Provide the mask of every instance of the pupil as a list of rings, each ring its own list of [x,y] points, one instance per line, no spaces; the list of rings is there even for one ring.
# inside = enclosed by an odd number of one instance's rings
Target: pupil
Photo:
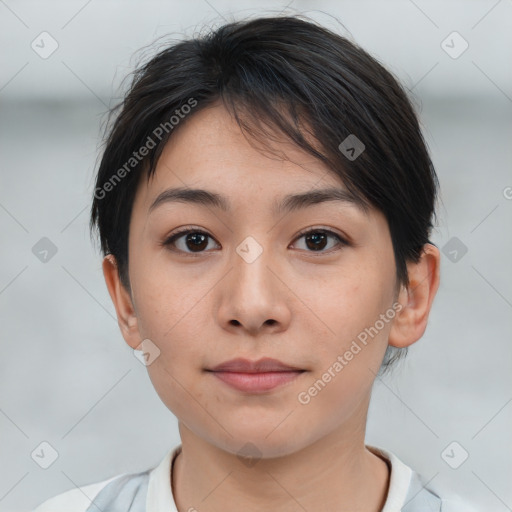
[[[198,233],[192,233],[187,236],[187,244],[192,241],[192,247],[191,247],[187,245],[189,249],[193,250],[196,249],[203,249],[207,246],[207,242],[205,245],[206,236],[204,234]]]
[[[325,242],[326,237],[324,233],[316,233],[308,235],[307,234],[306,240],[309,241],[313,240],[314,246],[313,244],[313,249],[317,250],[316,249],[325,247],[325,243],[322,244],[322,242]]]

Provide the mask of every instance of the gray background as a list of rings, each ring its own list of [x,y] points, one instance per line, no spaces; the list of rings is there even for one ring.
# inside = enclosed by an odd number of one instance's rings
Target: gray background
[[[355,1],[233,2],[221,0],[159,1],[28,1],[0,0],[0,315],[1,357],[0,367],[0,511],[25,512],[52,495],[124,472],[142,470],[158,463],[168,449],[179,441],[176,421],[154,392],[146,371],[122,338],[102,276],[100,254],[88,236],[88,215],[99,148],[102,114],[119,91],[121,80],[135,65],[134,52],[164,34],[191,36],[203,27],[246,16],[281,12],[304,13],[356,41],[386,65],[411,90],[440,180],[442,194],[433,241],[441,248],[454,243],[459,259],[451,261],[452,244],[442,253],[442,280],[425,337],[413,346],[406,361],[392,375],[376,383],[369,415],[367,443],[390,449],[443,492],[447,488],[464,496],[483,511],[512,511],[511,465],[512,381],[512,266],[512,143],[512,1]],[[58,452],[58,459],[47,469],[42,469],[30,455],[45,440]],[[455,30],[470,44],[465,52],[453,59],[441,44]],[[42,31],[48,31],[60,46],[45,60],[31,48],[32,41],[41,46]],[[32,250],[46,236],[58,249],[44,264]],[[448,460],[457,462],[466,450],[470,457],[456,470],[449,466],[441,454],[452,441],[458,442]],[[452,53],[460,51],[462,41],[454,39]]]

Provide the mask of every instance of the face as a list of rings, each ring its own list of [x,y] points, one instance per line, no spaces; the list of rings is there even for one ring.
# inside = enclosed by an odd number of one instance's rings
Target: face
[[[344,430],[365,428],[366,411],[373,381],[383,359],[394,312],[396,277],[393,249],[386,218],[376,210],[363,211],[355,203],[339,200],[294,202],[295,207],[286,209],[285,197],[331,188],[347,192],[341,181],[320,162],[287,142],[275,143],[274,147],[288,157],[283,160],[250,144],[223,106],[216,105],[192,115],[169,140],[151,180],[141,179],[134,203],[129,234],[129,271],[136,328],[124,337],[134,349],[146,338],[161,352],[147,367],[152,383],[163,402],[190,431],[210,443],[234,454],[248,441],[256,445],[264,457],[290,454],[326,436]],[[253,362],[265,357],[302,371],[276,372],[262,376],[208,371],[220,364],[239,357]],[[202,189],[222,197],[223,208],[214,201],[162,198],[161,194],[175,188]]]

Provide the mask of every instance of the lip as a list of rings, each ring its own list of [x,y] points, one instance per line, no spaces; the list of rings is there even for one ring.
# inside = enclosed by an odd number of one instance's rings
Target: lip
[[[228,385],[240,391],[252,393],[263,393],[284,385],[294,380],[306,370],[293,366],[288,365],[278,360],[269,358],[263,358],[257,361],[252,361],[240,358],[237,358],[220,364],[209,370],[213,375]]]
[[[219,372],[255,373],[277,372],[294,371],[303,371],[304,369],[294,366],[288,365],[278,360],[265,357],[256,361],[252,361],[241,358],[236,358],[222,363],[208,370],[210,371]]]

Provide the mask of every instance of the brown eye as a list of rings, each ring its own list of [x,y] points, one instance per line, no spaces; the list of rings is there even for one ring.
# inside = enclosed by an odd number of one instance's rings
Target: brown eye
[[[327,243],[328,236],[322,232],[315,232],[307,235],[305,237],[307,247],[313,250],[320,250],[324,249]]]
[[[203,250],[207,247],[208,243],[208,236],[202,233],[191,232],[185,235],[185,246],[194,252]]]
[[[200,253],[205,251],[209,243],[209,239],[213,239],[205,231],[186,229],[172,235],[162,244],[166,246],[170,246],[171,250],[180,251],[186,253]]]
[[[337,234],[329,230],[319,229],[311,229],[301,233],[297,240],[304,238],[307,252],[321,252],[319,253],[329,252],[329,250],[324,250],[329,244],[329,239],[334,239],[336,242],[327,249],[331,249],[339,246],[348,245],[346,241]]]
[[[191,255],[207,252],[210,240],[214,240],[209,234],[201,230],[186,228],[168,237],[162,244],[173,251]],[[305,250],[309,252],[322,254],[332,252],[329,250],[350,244],[336,233],[330,230],[316,228],[302,232],[296,240],[305,239]]]

